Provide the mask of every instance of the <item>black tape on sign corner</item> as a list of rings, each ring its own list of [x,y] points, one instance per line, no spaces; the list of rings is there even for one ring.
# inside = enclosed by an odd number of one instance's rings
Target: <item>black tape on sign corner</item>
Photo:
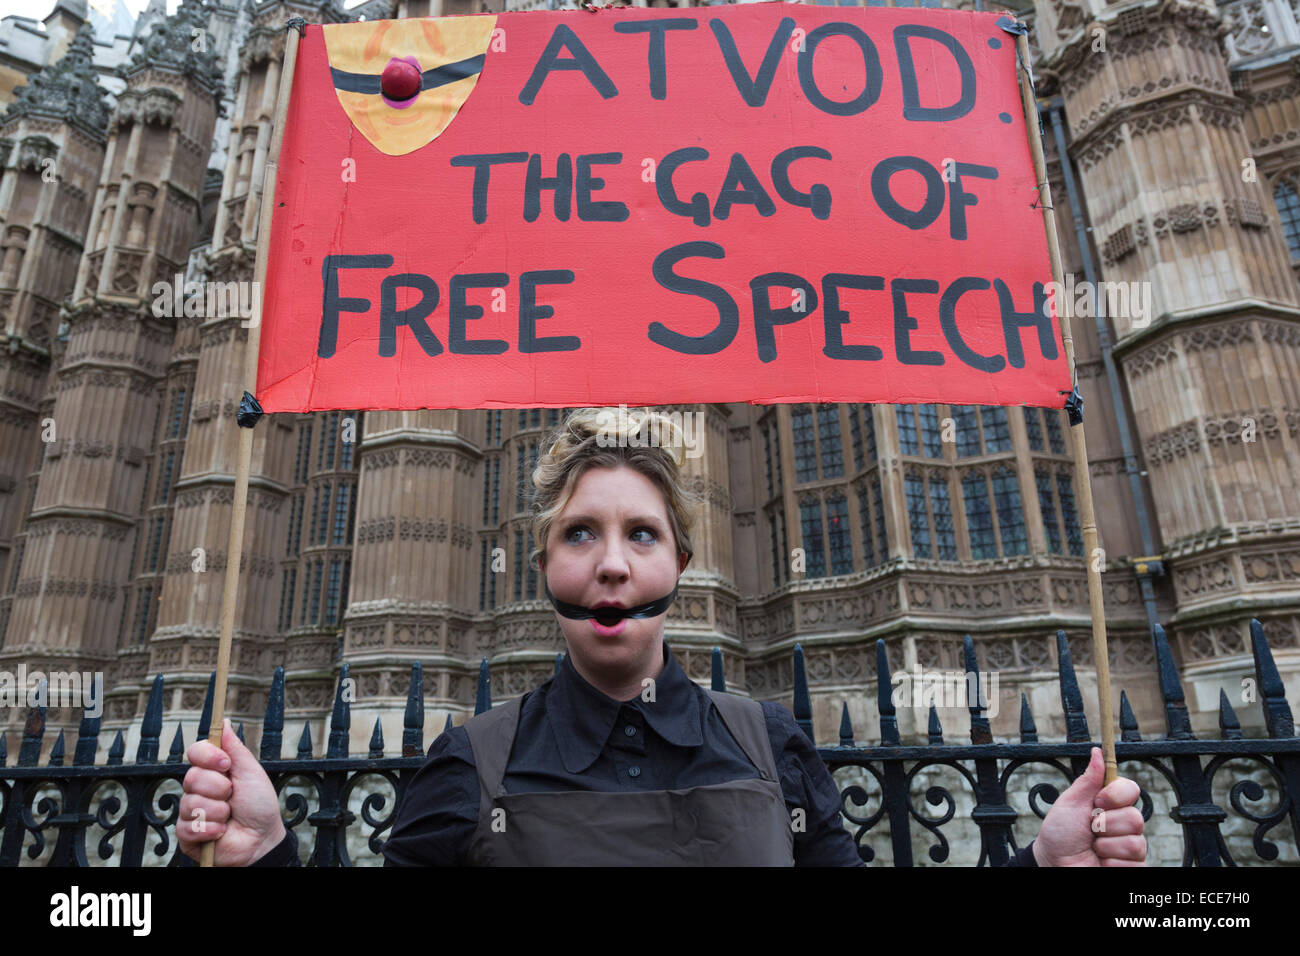
[[[1018,36],[1023,35],[1028,35],[1028,29],[1026,25],[1008,16],[1002,16],[996,21],[996,25],[1005,32]]]
[[[244,390],[236,417],[238,426],[245,428],[252,428],[263,415],[264,411],[253,395]]]
[[[1076,384],[1073,389],[1064,406],[1069,418],[1069,424],[1072,426],[1081,424],[1083,420],[1083,412],[1084,400]]]

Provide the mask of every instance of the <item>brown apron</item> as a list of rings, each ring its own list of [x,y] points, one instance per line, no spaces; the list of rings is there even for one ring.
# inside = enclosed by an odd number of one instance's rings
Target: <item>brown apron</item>
[[[466,723],[480,783],[480,819],[468,852],[469,864],[487,866],[793,866],[793,834],[760,703],[709,690],[710,695],[726,727],[759,772],[759,777],[685,789],[631,792],[564,791],[509,794],[502,785],[518,722],[522,697],[480,715]]]

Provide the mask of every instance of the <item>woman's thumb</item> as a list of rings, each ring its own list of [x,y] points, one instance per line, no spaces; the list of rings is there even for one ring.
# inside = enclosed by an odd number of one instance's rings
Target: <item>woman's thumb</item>
[[[222,748],[231,759],[231,772],[238,772],[249,768],[251,764],[259,764],[255,757],[242,742],[232,727],[229,718],[223,720]]]

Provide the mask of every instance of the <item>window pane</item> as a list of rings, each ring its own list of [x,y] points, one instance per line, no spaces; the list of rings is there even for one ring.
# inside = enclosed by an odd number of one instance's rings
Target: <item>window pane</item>
[[[850,422],[852,450],[855,470],[860,470],[865,466],[861,424],[859,409],[855,406],[851,405],[847,408]]]
[[[764,447],[765,474],[767,486],[767,495],[769,499],[773,497],[775,493],[774,484],[774,465],[769,430],[765,427],[762,431]]]
[[[822,478],[837,477],[843,475],[843,458],[839,410],[837,405],[822,405],[818,411],[818,430],[821,449]]]
[[[535,546],[533,533],[529,530],[526,548],[524,555],[524,560],[527,567],[526,599],[531,600],[536,597],[537,587],[537,570],[529,560],[532,550]]]
[[[514,537],[515,541],[514,558],[514,601],[521,600],[523,581],[522,575],[523,565],[523,534],[517,527]]]
[[[770,425],[775,479],[776,495],[780,496],[783,492],[783,476],[779,426],[774,418]]]
[[[957,560],[957,555],[949,491],[946,481],[930,479],[929,485],[931,509],[935,526],[935,538],[937,557],[941,560]]]
[[[853,558],[851,546],[851,531],[846,499],[841,494],[827,500],[827,516],[830,544],[832,575],[850,574],[853,570]]]
[[[773,575],[776,586],[780,586],[783,582],[782,573],[783,562],[778,538],[777,517],[773,513],[769,518],[769,527],[771,542],[771,554],[773,565]]]
[[[1003,556],[1027,553],[1027,548],[1023,510],[1021,502],[1017,476],[1007,469],[1002,469],[993,475],[992,485],[1001,538]]]
[[[348,528],[349,505],[350,499],[350,486],[346,484],[339,484],[333,535],[333,544],[340,545],[347,543],[346,536]]]
[[[806,499],[800,506],[802,544],[805,551],[806,566],[805,577],[810,578],[822,577],[826,576],[824,548],[820,502],[815,499]]]
[[[920,478],[910,476],[905,479],[906,500],[914,554],[917,558],[931,558],[929,518],[926,503],[925,482]]]
[[[1043,409],[1043,413],[1049,440],[1049,446],[1052,453],[1057,454],[1064,454],[1066,449],[1061,427],[1060,412],[1054,409]]]
[[[1065,532],[1070,554],[1076,556],[1081,556],[1083,552],[1083,545],[1080,528],[1076,512],[1074,495],[1070,475],[1060,472],[1057,476],[1057,484],[1065,526]]]
[[[963,478],[962,490],[973,558],[978,560],[996,557],[997,553],[993,532],[993,525],[988,496],[987,482],[982,474],[972,473]]]
[[[816,453],[811,411],[807,405],[796,407],[792,412],[792,425],[796,459],[796,481],[801,482],[815,480],[817,476]]]
[[[1062,554],[1062,545],[1059,525],[1057,518],[1050,476],[1045,471],[1039,470],[1035,474],[1039,503],[1046,534],[1048,550],[1052,553]]]
[[[929,404],[917,406],[921,424],[923,442],[926,456],[932,458],[943,458],[943,447],[936,405]]]
[[[986,453],[992,453],[1010,450],[1011,444],[1008,419],[1005,407],[997,406],[986,406],[981,409],[981,415],[984,431],[984,444]]]
[[[1276,185],[1274,196],[1285,237],[1293,260],[1300,260],[1300,199],[1293,183],[1283,180]]]
[[[480,573],[479,606],[480,610],[486,610],[486,589],[488,570],[488,545],[486,540],[481,540],[480,557]]]
[[[889,561],[889,551],[883,505],[883,497],[879,475],[876,475],[873,491],[874,502],[873,500],[875,523],[875,538],[878,551],[878,557],[880,564]]]
[[[874,416],[871,404],[861,404],[859,408],[862,415],[866,436],[867,450],[870,462],[874,462],[877,458],[876,436],[874,426]]]
[[[968,406],[952,406],[951,411],[955,426],[955,434],[958,457],[969,457],[978,456],[981,452],[980,437],[976,408]]]
[[[896,410],[901,454],[920,454],[920,448],[916,428],[914,414],[914,405],[895,405]]]
[[[1028,442],[1030,449],[1036,451],[1044,451],[1043,438],[1041,424],[1040,409],[1026,406],[1023,410]]]
[[[326,624],[332,625],[337,623],[338,619],[341,582],[341,558],[333,558],[330,562],[327,591],[326,614]]]
[[[350,441],[343,441],[341,445],[340,460],[340,470],[351,470],[353,451],[356,441],[358,418],[358,412],[350,412],[344,420],[345,428],[350,421]]]
[[[870,505],[870,496],[866,487],[862,486],[858,491],[858,506],[861,525],[863,555],[864,555],[864,567],[871,567],[875,562],[875,550],[872,538],[872,513]]]

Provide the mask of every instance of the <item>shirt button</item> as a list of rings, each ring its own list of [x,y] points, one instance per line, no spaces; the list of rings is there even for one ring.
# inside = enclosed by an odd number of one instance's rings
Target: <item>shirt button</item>
[[[635,727],[628,725],[625,728],[625,736],[631,737],[635,735],[636,731]]]
[[[629,775],[634,778],[639,776],[641,772],[639,766],[631,766],[628,771]]]

